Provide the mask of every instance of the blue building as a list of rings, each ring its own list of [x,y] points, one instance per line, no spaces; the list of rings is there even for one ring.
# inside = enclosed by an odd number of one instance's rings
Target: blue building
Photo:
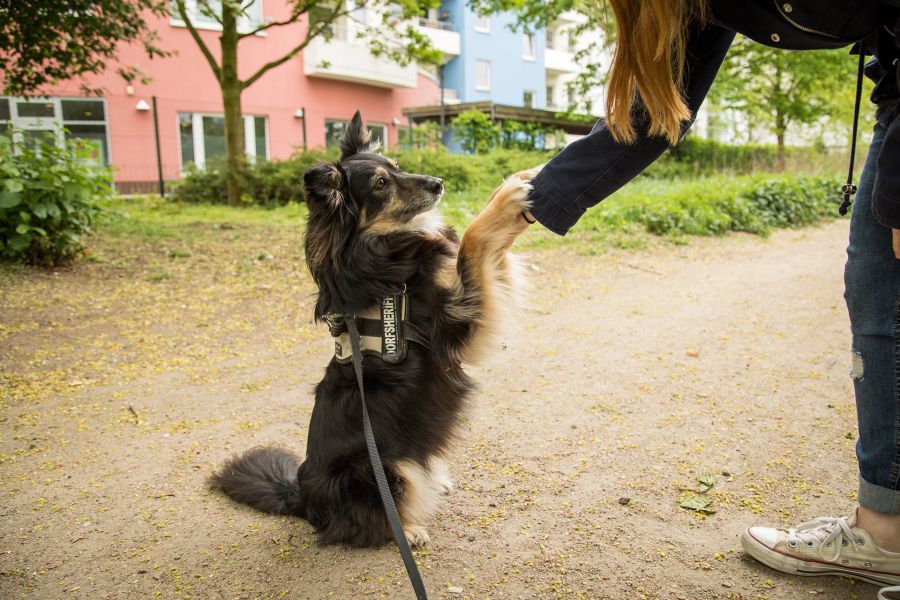
[[[591,114],[599,107],[602,90],[597,89],[577,98],[571,86],[582,70],[576,62],[577,53],[595,47],[602,33],[582,30],[589,17],[574,11],[567,11],[557,16],[546,28],[531,32],[512,28],[517,19],[510,13],[480,16],[463,0],[444,0],[439,9],[423,11],[420,26],[433,45],[443,53],[444,61],[437,74],[443,89],[441,105],[404,108],[403,112],[412,122],[435,121],[446,123],[467,110],[479,110],[489,114],[496,122],[513,121],[536,123],[565,132],[565,139],[555,136],[540,143],[564,143],[588,133],[592,124],[580,119],[570,119],[557,115],[572,106],[579,112]],[[461,150],[450,129],[445,129],[444,144],[453,151]]]
[[[449,0],[441,4],[440,18],[451,23],[460,36],[461,52],[444,66],[444,88],[456,95],[455,101],[465,102],[491,101],[495,103],[530,108],[547,108],[547,81],[544,61],[545,49],[545,32],[541,30],[534,32],[512,31],[510,27],[516,19],[509,13],[481,16],[475,13],[464,0]]]

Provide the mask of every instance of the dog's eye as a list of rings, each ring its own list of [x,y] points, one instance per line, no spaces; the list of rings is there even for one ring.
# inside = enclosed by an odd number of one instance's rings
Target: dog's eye
[[[382,189],[386,186],[386,182],[385,178],[381,177],[379,177],[376,183],[376,189]]]

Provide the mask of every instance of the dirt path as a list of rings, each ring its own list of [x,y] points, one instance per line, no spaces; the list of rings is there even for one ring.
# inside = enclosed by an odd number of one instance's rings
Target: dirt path
[[[491,363],[473,370],[482,384],[451,465],[457,487],[430,528],[432,545],[418,556],[433,598],[680,598],[703,599],[874,598],[876,588],[843,580],[784,578],[742,556],[738,534],[750,523],[794,524],[820,514],[846,514],[856,497],[855,414],[847,371],[849,334],[841,281],[846,221],[776,234],[766,240],[748,236],[695,240],[688,246],[588,257],[560,251],[535,251],[528,256],[534,288],[523,329]],[[0,364],[3,388],[0,447],[0,597],[48,598],[407,598],[410,592],[396,550],[352,551],[315,545],[308,524],[258,514],[204,491],[203,478],[228,454],[262,443],[281,443],[302,452],[314,385],[329,355],[329,339],[308,322],[312,288],[288,242],[249,266],[232,256],[211,257],[196,247],[190,260],[171,259],[170,276],[133,283],[137,252],[130,271],[103,263],[84,272],[37,276],[13,272],[0,283]],[[719,480],[709,493],[718,512],[707,517],[678,507],[679,498],[708,472]]]

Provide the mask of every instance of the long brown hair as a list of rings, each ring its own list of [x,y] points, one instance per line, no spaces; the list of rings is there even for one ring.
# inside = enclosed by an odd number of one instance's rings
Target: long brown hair
[[[632,118],[632,106],[638,94],[646,107],[650,123],[649,135],[666,137],[673,145],[679,139],[683,122],[692,117],[683,97],[684,64],[688,30],[693,23],[706,18],[708,0],[611,0],[616,25],[617,39],[609,80],[606,103],[606,118],[613,137],[618,141],[631,143],[636,139]]]

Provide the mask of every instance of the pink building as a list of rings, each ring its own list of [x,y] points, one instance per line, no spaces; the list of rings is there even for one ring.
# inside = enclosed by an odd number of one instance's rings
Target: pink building
[[[83,98],[77,82],[65,82],[44,91],[44,99],[0,98],[0,130],[11,124],[28,138],[51,135],[62,141],[64,135],[94,140],[105,162],[114,166],[116,186],[122,193],[157,189],[157,163],[152,102],[156,98],[163,177],[167,180],[177,179],[190,162],[202,167],[211,158],[224,155],[224,126],[221,94],[210,68],[182,22],[172,17],[153,19],[163,48],[177,52],[170,58],[149,60],[139,44],[120,48],[120,63],[139,66],[152,80],[146,84],[126,85],[111,64],[106,73],[89,81],[92,86],[104,89],[103,98]],[[404,67],[373,57],[355,37],[354,24],[365,17],[364,11],[352,21],[337,24],[332,41],[316,40],[299,55],[264,75],[242,94],[247,155],[251,158],[281,159],[304,147],[322,148],[335,142],[355,110],[360,109],[371,130],[391,148],[397,143],[400,130],[408,125],[401,108],[439,103],[440,89],[434,77],[412,65]],[[298,42],[305,27],[304,23],[273,28],[242,40],[239,46],[239,73],[243,80],[264,64],[283,55]],[[282,0],[257,0],[251,6],[244,27],[288,17],[288,5]],[[449,57],[459,53],[459,35],[424,20],[420,26]],[[198,15],[194,21],[208,47],[218,55],[218,24]]]

